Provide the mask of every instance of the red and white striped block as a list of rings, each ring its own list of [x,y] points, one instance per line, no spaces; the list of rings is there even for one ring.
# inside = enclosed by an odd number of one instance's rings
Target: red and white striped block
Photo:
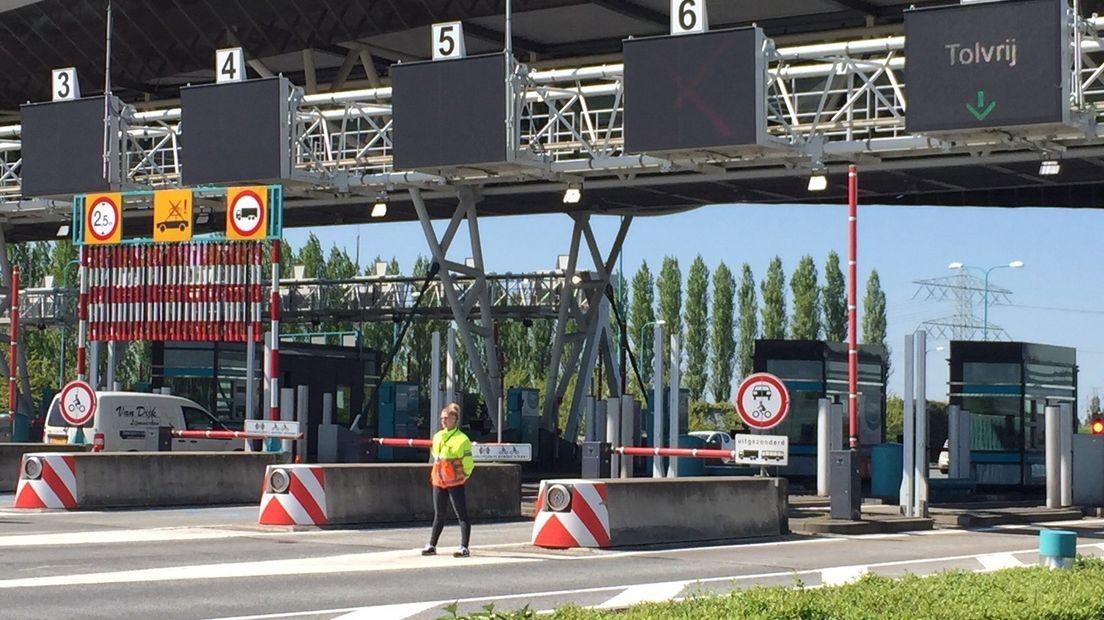
[[[20,475],[15,500],[15,508],[26,509],[60,509],[71,510],[79,507],[76,486],[76,462],[74,456],[49,453],[24,454],[21,464]],[[27,465],[30,459],[37,460],[38,467]]]
[[[322,526],[328,524],[325,479],[324,468],[312,465],[281,465],[267,467],[263,494],[261,500],[258,523],[265,525],[307,525]],[[285,489],[273,488],[273,474],[278,471],[284,472],[289,480]]]
[[[548,480],[542,481],[536,504],[536,513],[532,541],[533,546],[561,549],[581,547],[596,548],[605,548],[611,545],[609,514],[607,507],[607,489],[604,483],[585,480]],[[562,485],[571,491],[570,508],[562,512],[550,510],[545,496],[552,485]]]

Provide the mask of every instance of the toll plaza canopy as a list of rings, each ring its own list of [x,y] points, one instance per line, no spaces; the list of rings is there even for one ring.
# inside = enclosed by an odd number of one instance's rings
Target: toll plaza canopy
[[[110,104],[118,118],[118,164],[104,184],[118,190],[213,183],[194,176],[211,153],[250,154],[192,137],[186,128],[220,111],[238,131],[256,117],[254,102],[286,122],[256,143],[277,145],[286,158],[259,172],[239,175],[216,163],[207,166],[229,176],[217,181],[287,183],[285,226],[369,222],[372,204],[390,203],[384,221],[417,219],[404,188],[421,187],[433,218],[453,214],[456,186],[475,186],[480,215],[569,212],[661,214],[713,203],[843,202],[848,162],[860,165],[863,203],[1096,207],[1103,192],[1104,141],[1096,123],[1103,98],[1100,0],[1084,0],[1075,18],[1066,0],[1027,0],[961,5],[944,1],[838,0],[708,1],[708,32],[672,37],[671,0],[514,0],[510,57],[504,62],[505,0],[445,0],[350,2],[339,0],[112,0]],[[52,238],[69,214],[66,197],[78,189],[52,185],[58,152],[71,155],[80,136],[90,159],[109,147],[90,142],[101,127],[58,112],[51,71],[73,66],[83,98],[104,102],[107,0],[0,0],[0,54],[7,60],[0,79],[0,211],[10,224],[9,239]],[[431,63],[433,24],[461,21],[466,58]],[[241,48],[253,87],[216,86],[216,49]],[[489,116],[449,117],[449,108],[478,95],[495,99]],[[35,127],[57,127],[58,118],[74,128],[71,136],[35,138]],[[495,75],[501,66],[512,77],[500,83],[469,81]],[[411,92],[436,88],[436,108]],[[581,204],[564,203],[564,189],[581,190]],[[824,190],[814,192],[810,178],[824,175]],[[256,92],[277,93],[281,101],[257,99]],[[201,135],[227,133],[208,123]],[[496,115],[505,108],[505,131]]]

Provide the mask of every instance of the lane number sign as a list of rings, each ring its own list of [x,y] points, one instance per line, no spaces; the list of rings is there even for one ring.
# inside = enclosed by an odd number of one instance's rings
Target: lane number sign
[[[75,67],[68,67],[52,70],[52,101],[62,101],[75,100],[80,98],[79,84],[77,78],[77,71]]]
[[[215,67],[216,75],[216,83],[240,82],[246,79],[245,63],[243,49],[239,47],[216,50],[216,57]]]
[[[437,23],[432,25],[432,60],[439,60],[461,58],[466,57],[462,22]]]
[[[63,419],[72,426],[80,427],[93,418],[97,405],[97,399],[94,391],[88,383],[79,380],[68,383],[61,392],[59,405]]]
[[[756,373],[747,377],[741,384],[737,392],[736,406],[741,419],[752,429],[764,430],[772,428],[782,422],[788,412],[790,399],[785,386],[780,379],[770,373]]]
[[[121,242],[121,211],[122,199],[121,194],[112,193],[110,194],[91,194],[86,197],[85,222],[85,244],[112,244]]]
[[[263,186],[251,187],[232,188],[228,193],[227,223],[226,234],[229,239],[238,240],[248,240],[266,238],[266,219],[268,207],[268,188]]]
[[[670,34],[675,35],[697,33],[702,33],[708,31],[708,23],[706,5],[706,0],[671,0],[670,23]]]

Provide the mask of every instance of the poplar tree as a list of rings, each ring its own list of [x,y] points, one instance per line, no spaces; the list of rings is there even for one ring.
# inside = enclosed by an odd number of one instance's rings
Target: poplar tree
[[[646,261],[642,261],[641,267],[634,276],[631,289],[632,297],[628,320],[630,331],[629,335],[634,345],[637,361],[641,376],[646,384],[651,380],[653,349],[653,338],[651,333],[642,333],[646,324],[655,321],[654,300],[654,280]]]
[[[824,318],[825,340],[832,342],[844,342],[847,337],[847,302],[844,276],[841,270],[839,255],[833,251],[829,253],[825,267],[825,285],[822,292]]]
[[[722,260],[713,275],[713,296],[711,320],[711,336],[712,340],[710,372],[709,382],[714,402],[726,402],[730,397],[736,346],[734,316],[734,299],[736,286],[733,274]]]
[[[670,374],[670,359],[671,355],[670,336],[677,334],[681,338],[683,334],[681,313],[682,309],[682,288],[681,273],[677,258],[670,256],[665,256],[657,283],[659,302],[659,318],[665,321],[663,349],[665,380]]]
[[[766,279],[760,284],[763,297],[762,320],[762,328],[763,338],[779,340],[785,338],[787,324],[785,290],[785,276],[780,257],[776,256],[769,264]]]
[[[792,338],[796,340],[817,340],[820,335],[820,290],[818,284],[818,277],[814,259],[810,256],[805,254],[800,260],[791,280],[791,287],[794,303],[794,313],[791,328]]]
[[[887,325],[886,306],[886,298],[880,284],[880,279],[877,271],[873,270],[868,278],[863,305],[862,328],[861,342],[864,344],[885,345]]]
[[[758,303],[755,283],[753,273],[749,265],[745,262],[742,267],[742,276],[738,293],[739,315],[738,327],[740,332],[738,351],[738,366],[740,377],[745,377],[751,374],[753,370],[753,363],[754,343],[759,335],[758,314]]]
[[[685,317],[687,329],[685,346],[687,365],[684,381],[692,400],[701,400],[704,395],[707,381],[708,341],[709,326],[708,322],[709,270],[699,253],[692,264],[688,275]]]

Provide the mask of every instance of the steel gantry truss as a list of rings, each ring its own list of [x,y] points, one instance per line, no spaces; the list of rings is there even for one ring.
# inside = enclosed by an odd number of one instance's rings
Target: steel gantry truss
[[[755,168],[785,164],[783,171],[864,157],[890,166],[894,157],[938,156],[953,153],[973,154],[978,165],[998,151],[1031,151],[1055,157],[1071,147],[1101,144],[1104,134],[1097,124],[1104,112],[1104,18],[1077,19],[1069,45],[1074,75],[1070,106],[1079,122],[1059,131],[1049,127],[1038,135],[992,131],[946,139],[908,134],[906,130],[907,92],[903,36],[777,48],[768,40],[762,52],[768,60],[767,103],[768,133],[786,148],[753,150],[740,154],[704,151],[663,158],[624,153],[624,68],[620,63],[562,69],[529,70],[520,64],[514,80],[520,113],[516,160],[529,164],[504,170],[457,168],[435,176],[393,170],[391,87],[306,95],[298,88],[291,94],[296,123],[293,158],[301,192],[319,189],[368,194],[387,190],[455,184],[486,185],[593,178],[631,184],[636,175],[659,172],[778,174]],[[138,112],[127,106],[122,116],[127,138],[122,167],[127,185],[146,187],[178,186],[180,177],[180,108]],[[32,217],[36,203],[20,203],[20,125],[0,127],[0,213]],[[296,187],[289,187],[288,196],[294,199]]]

